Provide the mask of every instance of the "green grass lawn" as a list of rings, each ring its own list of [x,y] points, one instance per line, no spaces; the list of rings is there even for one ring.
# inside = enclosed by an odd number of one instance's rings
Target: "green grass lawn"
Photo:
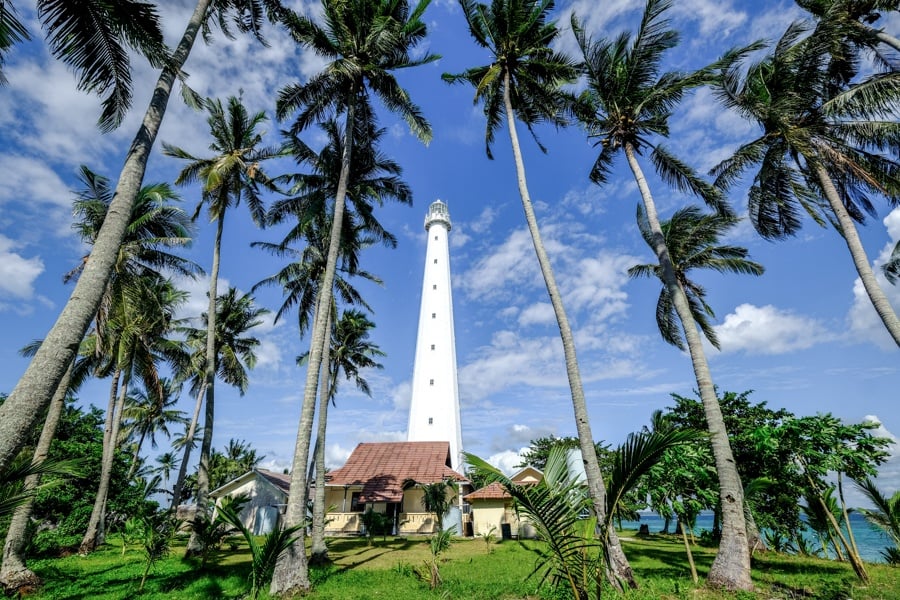
[[[493,545],[491,553],[482,539],[455,540],[440,566],[444,585],[433,593],[415,572],[430,555],[425,538],[377,540],[369,547],[363,539],[332,539],[329,544],[335,564],[311,572],[314,589],[311,600],[452,598],[463,600],[561,600],[566,595],[555,595],[535,578],[528,578],[535,565],[534,542],[506,541]],[[632,600],[737,598],[741,600],[762,599],[900,599],[900,569],[879,565],[868,565],[872,582],[867,588],[858,585],[849,564],[765,553],[754,556],[753,575],[758,593],[729,595],[692,586],[682,543],[676,538],[653,536],[648,539],[626,539],[622,541],[642,589],[619,596]],[[34,561],[31,566],[44,580],[45,586],[27,597],[37,600],[121,600],[133,598],[198,600],[240,598],[247,595],[249,555],[245,547],[223,551],[202,570],[197,563],[182,560],[183,546],[175,546],[172,555],[155,566],[142,593],[137,590],[144,567],[143,556],[137,549],[129,549],[123,557],[120,546],[112,544],[86,558],[75,555],[58,559]],[[714,558],[714,549],[695,547],[695,559],[702,580]]]

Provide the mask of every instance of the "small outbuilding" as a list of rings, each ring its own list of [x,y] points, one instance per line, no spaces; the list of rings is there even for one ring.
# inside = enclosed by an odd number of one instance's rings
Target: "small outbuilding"
[[[520,517],[515,510],[513,498],[500,483],[494,482],[467,495],[462,499],[470,505],[470,516],[472,523],[472,528],[475,535],[485,535],[490,533],[505,538],[515,537],[520,538],[535,538],[535,528],[526,520]],[[539,483],[543,478],[542,472],[534,467],[527,466],[509,478],[515,483],[521,485],[533,485]]]
[[[249,500],[240,513],[241,522],[255,535],[265,535],[280,526],[280,520],[288,500],[290,484],[290,475],[277,473],[263,469],[254,469],[232,480],[209,493],[218,507],[223,497],[235,497],[242,494],[247,496]]]

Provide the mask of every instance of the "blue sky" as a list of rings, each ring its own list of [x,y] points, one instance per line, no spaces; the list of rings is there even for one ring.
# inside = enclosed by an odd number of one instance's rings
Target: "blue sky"
[[[531,438],[575,434],[558,333],[525,225],[506,130],[498,132],[492,162],[484,156],[484,119],[469,87],[444,85],[439,75],[490,61],[471,41],[457,3],[438,0],[427,10],[428,49],[444,57],[436,63],[399,75],[434,127],[434,140],[426,148],[395,117],[383,115],[384,151],[400,163],[416,198],[414,207],[388,206],[378,212],[381,222],[400,239],[397,250],[371,249],[363,256],[364,267],[384,279],[384,287],[360,283],[378,326],[372,337],[387,354],[383,370],[366,373],[374,394],[368,399],[345,382],[329,418],[328,462],[338,467],[359,441],[404,440],[424,256],[423,218],[428,205],[438,197],[448,203],[452,217],[451,256],[464,448],[509,469]],[[754,390],[753,399],[803,415],[826,411],[852,422],[877,417],[886,436],[900,431],[897,352],[865,298],[845,246],[835,232],[807,222],[798,237],[779,243],[763,242],[745,221],[728,240],[746,246],[767,271],[761,278],[697,274],[708,290],[723,350],[708,352],[714,379],[721,390]],[[582,130],[538,128],[546,155],[520,130],[531,194],[575,334],[595,438],[617,443],[646,423],[652,411],[670,404],[670,392],[690,396],[695,386],[688,356],[660,341],[654,318],[658,282],[628,279],[626,269],[651,257],[635,226],[636,186],[623,160],[602,189],[587,180],[595,152]],[[44,336],[72,290],[60,280],[85,251],[70,228],[72,192],[80,163],[115,179],[157,76],[145,64],[136,64],[135,108],[119,130],[102,136],[95,127],[100,101],[75,91],[74,77],[39,44],[19,45],[3,67],[10,84],[0,91],[0,316],[5,334],[0,357],[0,391],[11,391],[27,363],[16,352],[25,343]],[[221,448],[232,437],[252,442],[273,469],[290,465],[305,374],[293,362],[309,343],[298,338],[295,314],[275,324],[269,319],[257,334],[263,342],[246,397],[219,384],[215,444]],[[268,49],[246,38],[196,46],[186,67],[191,87],[205,96],[224,98],[241,93],[248,108],[272,113],[278,88],[314,74],[322,64],[278,32],[270,32]],[[725,47],[778,35],[801,12],[792,2],[680,0],[670,14],[683,42],[670,56],[672,70],[696,68],[716,58]],[[688,96],[673,120],[669,147],[704,173],[757,131],[718,106],[707,90]],[[243,206],[226,223],[221,278],[244,291],[283,266],[278,260],[248,246],[253,241],[280,241],[280,231],[256,230]],[[642,3],[627,0],[595,1],[559,2],[561,24],[573,10],[596,36],[636,28]],[[173,97],[159,139],[204,156],[208,142],[205,119]],[[879,214],[859,230],[871,260],[880,265],[900,236],[900,212],[879,201]],[[186,0],[159,2],[168,41],[176,41],[193,6]],[[157,142],[145,182],[172,181],[181,166],[163,155]],[[201,217],[190,257],[208,268],[211,260],[212,226]],[[693,200],[667,190],[651,175],[655,199],[664,217]],[[195,316],[205,309],[206,279],[184,283],[194,293],[182,316]],[[893,458],[882,468],[881,485],[890,492],[900,487],[900,458]],[[80,401],[105,406],[107,381],[86,385]],[[259,304],[277,310],[282,296],[273,288],[258,293]],[[199,190],[183,188],[184,208],[193,211]],[[900,290],[881,281],[896,308],[900,310]],[[744,189],[736,189],[731,201],[745,213]],[[38,41],[42,38],[31,13],[20,7]],[[294,168],[287,162],[268,167],[274,175]],[[900,28],[896,13],[884,26],[895,34]],[[566,31],[561,49],[574,50],[574,39]],[[280,125],[272,120],[266,127],[274,143]],[[309,143],[321,144],[321,135],[310,131]],[[193,401],[185,395],[181,405],[188,411]]]

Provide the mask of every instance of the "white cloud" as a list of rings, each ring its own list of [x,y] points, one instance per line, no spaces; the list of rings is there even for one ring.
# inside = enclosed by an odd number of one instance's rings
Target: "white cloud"
[[[873,343],[887,350],[897,347],[874,308],[861,280],[857,276],[853,285],[853,301],[847,317],[850,324],[851,335],[860,340]],[[879,255],[873,262],[873,268],[877,282],[887,297],[895,311],[900,311],[900,286],[893,285],[884,277],[881,267],[889,258],[896,244],[900,239],[900,208],[895,208],[884,218],[883,222],[890,237],[890,242],[886,243]]]
[[[742,351],[753,354],[780,354],[809,348],[832,337],[822,324],[812,319],[768,305],[762,307],[744,303],[735,308],[734,312],[726,316],[722,324],[715,328],[723,353]]]
[[[507,427],[505,432],[500,436],[494,440],[493,445],[497,450],[506,450],[518,447],[524,447],[526,450],[530,445],[532,440],[549,436],[556,433],[555,427],[546,424],[535,426],[517,423]]]
[[[395,386],[389,393],[392,404],[396,410],[408,410],[411,402],[411,382],[407,380]]]
[[[37,278],[44,270],[44,264],[40,257],[26,258],[15,252],[17,245],[7,237],[0,235],[0,297],[13,298],[19,300],[30,300],[34,295],[34,283]]]
[[[719,37],[727,36],[733,31],[742,26],[747,19],[747,14],[732,7],[730,2],[723,2],[719,0],[682,0],[673,4],[673,15],[686,20],[697,21],[701,36],[706,37],[712,35]]]
[[[0,184],[0,226],[9,229],[14,227],[24,235],[39,236],[41,231],[52,230],[58,237],[71,235],[71,219],[72,195],[68,187],[45,160],[9,154],[0,156],[0,170],[3,174]],[[31,241],[36,243],[41,241],[37,238]]]
[[[325,459],[327,468],[334,469],[341,467],[344,465],[352,452],[353,448],[346,448],[337,443],[331,444],[330,443],[326,445]]]
[[[549,325],[556,322],[556,318],[552,305],[548,302],[539,302],[531,305],[522,310],[519,315],[518,322],[522,327],[536,324],[541,325]]]
[[[627,308],[627,293],[622,289],[629,279],[626,270],[639,261],[635,256],[615,254],[604,251],[593,257],[584,258],[577,263],[563,282],[564,291],[563,293],[566,303],[576,310],[588,309],[592,311],[592,319],[603,320],[611,316],[623,314]]]
[[[515,231],[491,253],[483,257],[469,270],[456,279],[455,288],[469,295],[474,299],[484,299],[507,295],[511,287],[521,285],[528,282],[535,283],[539,274],[530,234],[524,228]]]
[[[469,225],[473,232],[480,234],[487,232],[499,213],[499,209],[491,206],[486,206],[482,211],[478,218]]]
[[[257,357],[256,367],[260,368],[276,368],[282,364],[282,353],[279,345],[274,340],[258,336],[260,342],[259,346],[254,350]]]
[[[460,395],[470,402],[478,400],[505,388],[518,385],[530,385],[542,388],[564,386],[566,382],[561,344],[558,337],[549,337],[525,338],[512,331],[498,331],[493,336],[490,345],[479,348],[470,355],[470,361],[459,369]]]
[[[516,465],[523,463],[522,454],[528,450],[528,447],[523,447],[518,451],[506,450],[492,455],[485,459],[490,464],[501,470],[505,475],[510,476],[516,473],[521,468]]]

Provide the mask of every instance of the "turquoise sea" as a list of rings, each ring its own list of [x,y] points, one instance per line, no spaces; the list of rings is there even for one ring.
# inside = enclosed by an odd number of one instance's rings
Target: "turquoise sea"
[[[891,545],[889,538],[878,529],[870,525],[860,513],[850,513],[850,520],[852,529],[863,560],[870,562],[884,562],[881,552],[885,547]],[[664,520],[655,513],[641,513],[641,521],[624,521],[622,525],[623,529],[637,531],[641,524],[647,523],[652,534],[662,530]],[[694,532],[698,536],[702,530],[712,530],[713,517],[711,512],[702,514],[698,517]],[[820,547],[817,540],[814,541],[808,532],[807,536],[811,549]],[[670,532],[674,532],[675,524],[674,519],[670,525]]]

